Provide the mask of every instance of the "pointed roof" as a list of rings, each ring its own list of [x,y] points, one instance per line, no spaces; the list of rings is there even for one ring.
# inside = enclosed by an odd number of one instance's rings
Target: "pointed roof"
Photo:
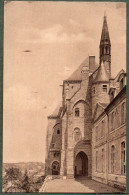
[[[89,66],[89,60],[87,57],[76,70],[72,73],[68,79],[65,80],[82,80],[81,75],[81,73],[83,66]]]
[[[103,44],[103,42],[108,42],[110,45],[110,40],[108,28],[106,16],[104,14],[103,26],[102,31],[100,44]]]
[[[72,81],[76,80],[77,81],[81,81],[82,79],[81,73],[84,66],[89,68],[89,57],[87,57],[76,70],[72,73],[70,77],[65,80],[68,81]],[[95,69],[96,67],[97,69],[98,65],[95,61]]]
[[[100,64],[95,80],[93,81],[96,82],[109,82],[109,76],[108,72],[107,72],[104,64],[102,60],[101,66]]]
[[[60,101],[59,103],[56,107],[52,114],[47,117],[50,118],[56,118],[60,117],[60,116],[62,109],[62,103]]]

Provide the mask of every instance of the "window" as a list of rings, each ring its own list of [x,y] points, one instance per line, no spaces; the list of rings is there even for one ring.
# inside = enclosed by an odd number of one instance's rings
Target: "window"
[[[110,100],[111,102],[114,98],[114,92],[112,91],[110,95]]]
[[[102,121],[101,132],[101,137],[105,136],[104,135],[104,133],[105,125],[104,120]]]
[[[54,148],[55,144],[53,142],[52,144],[52,148]]]
[[[108,46],[106,46],[105,50],[106,48],[106,54],[108,54]]]
[[[111,150],[111,173],[114,173],[115,167],[115,147],[116,146],[112,145]]]
[[[104,46],[102,49],[102,56],[104,53]]]
[[[59,157],[60,153],[59,152],[55,152],[54,155],[54,157]]]
[[[79,128],[75,128],[74,131],[74,139],[75,141],[79,141],[81,138],[81,133]]]
[[[93,94],[95,94],[95,87],[93,87]]]
[[[104,172],[104,149],[102,149],[102,172]]]
[[[98,139],[98,125],[96,128],[96,142]]]
[[[114,130],[115,128],[115,112],[113,110],[111,118],[111,130]]]
[[[123,77],[120,81],[120,90],[122,90],[124,82],[123,81]]]
[[[57,157],[59,157],[60,153],[57,153]]]
[[[96,151],[96,171],[98,171],[98,151]]]
[[[103,85],[103,92],[107,92],[107,85]]]
[[[79,117],[79,108],[75,108],[75,116],[78,117]]]
[[[122,142],[121,145],[121,174],[124,175],[125,175],[126,171],[126,155],[125,146],[125,142]]]
[[[60,130],[58,128],[57,133],[58,134],[60,134]]]
[[[124,124],[126,120],[126,112],[125,103],[126,102],[122,103],[121,108],[121,124]]]

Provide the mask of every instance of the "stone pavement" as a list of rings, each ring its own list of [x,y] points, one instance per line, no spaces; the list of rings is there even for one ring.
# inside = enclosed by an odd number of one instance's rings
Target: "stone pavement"
[[[60,179],[56,179],[48,181],[46,184],[44,192],[50,192],[69,193],[73,192],[71,193],[124,193],[118,189],[111,187],[105,184],[100,183],[96,181],[94,181],[90,179],[78,178],[80,179],[64,179],[66,180]]]

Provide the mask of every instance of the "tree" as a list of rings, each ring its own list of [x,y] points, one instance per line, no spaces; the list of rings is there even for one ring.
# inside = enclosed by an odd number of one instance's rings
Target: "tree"
[[[30,192],[30,184],[27,170],[25,170],[25,171],[22,182],[22,189],[26,191],[26,192]]]
[[[7,192],[14,192],[17,190],[15,189],[19,189],[21,185],[20,186],[21,182],[20,184],[21,176],[22,176],[21,172],[18,168],[10,167],[12,168],[5,169],[5,176],[3,178],[3,184],[6,189],[4,190]]]

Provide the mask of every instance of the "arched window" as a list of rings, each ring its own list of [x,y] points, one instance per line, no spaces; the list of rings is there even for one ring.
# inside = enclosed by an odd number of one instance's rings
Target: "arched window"
[[[124,124],[126,120],[126,112],[125,103],[126,102],[122,103],[121,108],[121,124]]]
[[[75,128],[74,131],[74,139],[75,141],[79,141],[81,138],[81,133],[79,128]]]
[[[124,175],[125,175],[126,171],[126,155],[125,146],[125,142],[122,142],[121,145],[121,174]]]
[[[111,173],[114,173],[115,167],[115,147],[116,146],[112,145],[111,150]]]
[[[57,132],[57,134],[60,134],[60,129],[58,129]]]
[[[52,175],[59,175],[60,171],[60,167],[59,162],[55,161],[52,163]]]
[[[79,114],[79,108],[75,108],[75,116],[78,117],[79,117],[80,112]]]

